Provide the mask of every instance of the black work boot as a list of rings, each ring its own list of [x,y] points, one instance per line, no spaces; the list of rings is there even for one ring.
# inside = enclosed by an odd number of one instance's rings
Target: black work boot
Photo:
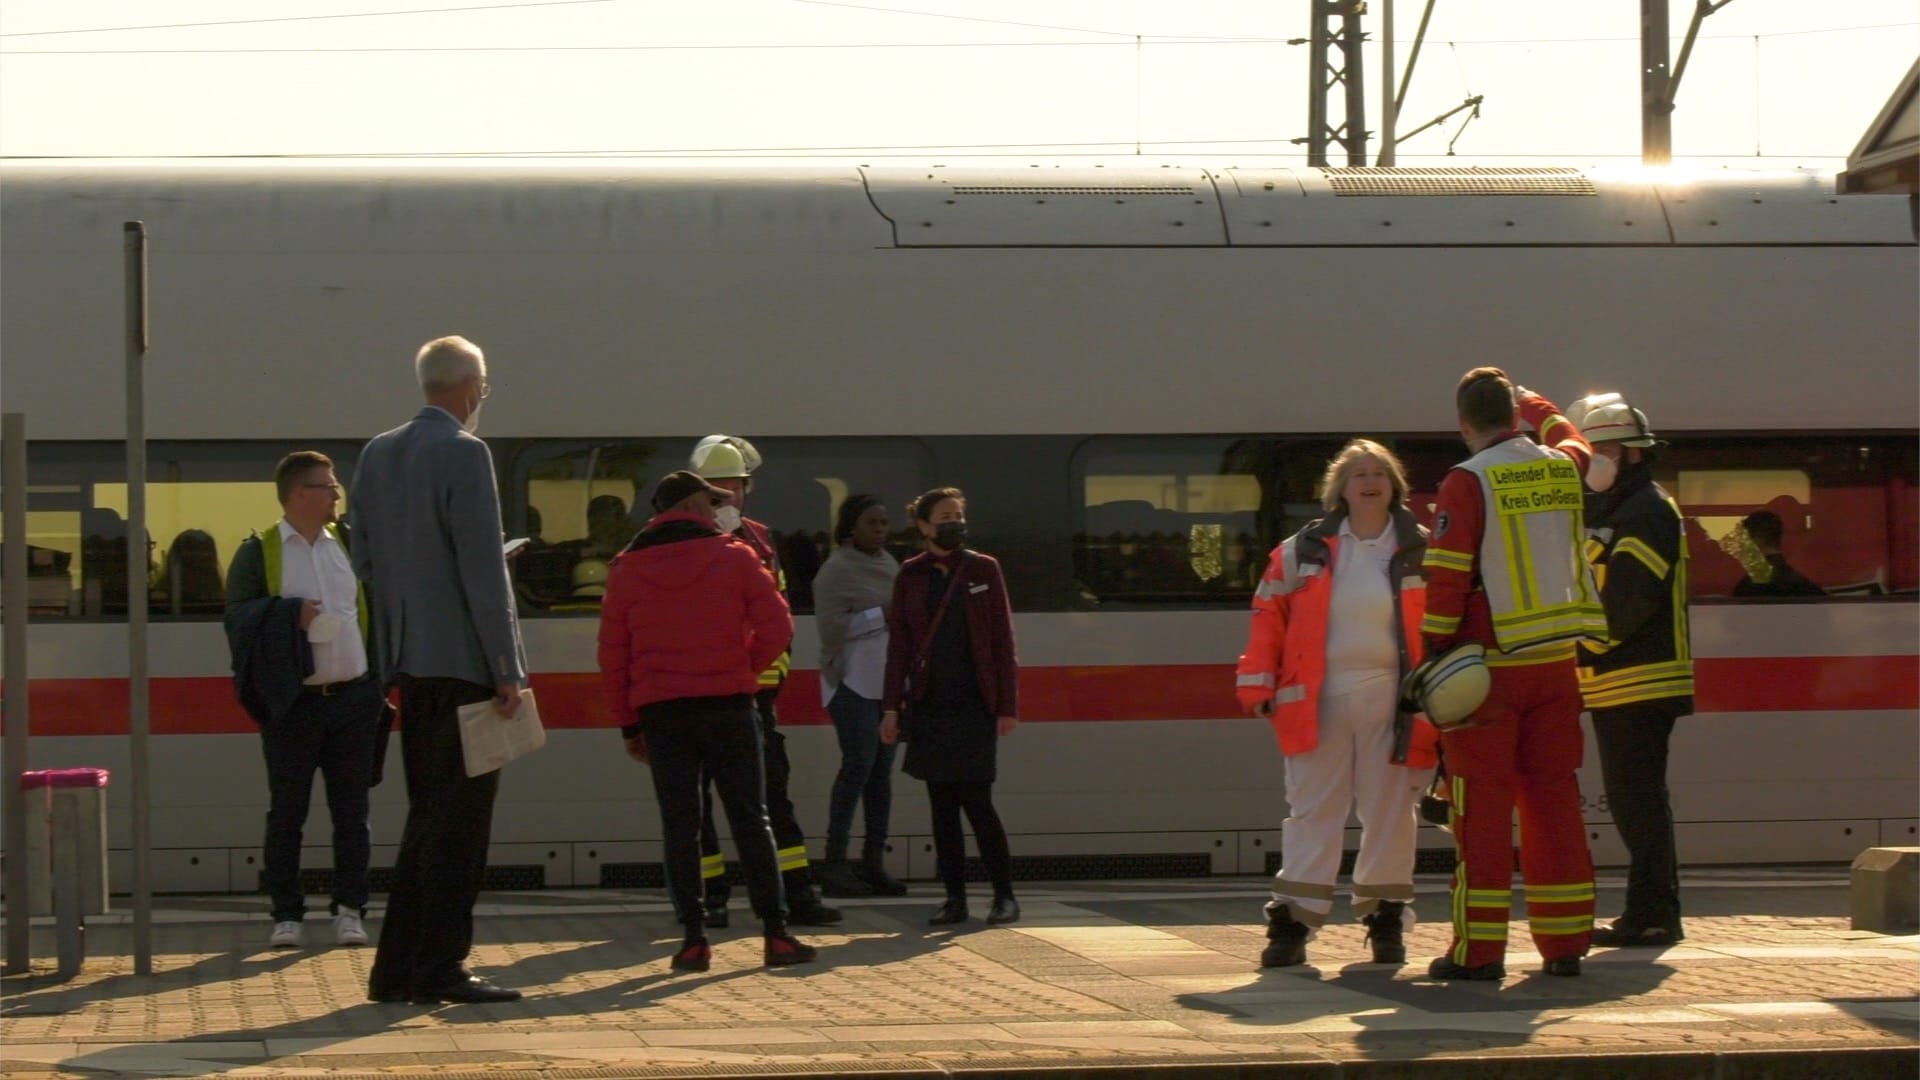
[[[1286,904],[1268,904],[1266,911],[1268,922],[1267,936],[1269,943],[1261,955],[1261,967],[1268,968],[1292,966],[1304,963],[1306,959],[1305,943],[1311,929],[1307,925],[1293,919]]]
[[[885,863],[885,850],[883,846],[869,844],[863,850],[862,860],[853,868],[854,874],[862,880],[876,896],[898,897],[908,895],[907,885],[889,875]]]
[[[830,845],[822,862],[814,865],[813,870],[821,891],[826,897],[863,897],[872,895],[873,891],[869,884],[859,878],[847,860],[844,846],[837,848]]]
[[[842,911],[823,904],[817,890],[811,885],[789,891],[787,923],[796,926],[825,926],[839,924],[844,918]]]
[[[1404,902],[1390,901],[1381,901],[1374,912],[1364,917],[1362,921],[1367,928],[1366,941],[1371,947],[1373,963],[1401,964],[1406,961],[1406,951],[1403,939],[1403,918]]]

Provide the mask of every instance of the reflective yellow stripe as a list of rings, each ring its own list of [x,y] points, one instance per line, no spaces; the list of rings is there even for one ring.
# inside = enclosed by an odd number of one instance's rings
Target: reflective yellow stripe
[[[1501,668],[1525,666],[1572,661],[1575,655],[1575,642],[1561,642],[1549,647],[1539,648],[1520,653],[1488,652],[1484,659],[1489,668]]]
[[[1495,941],[1504,942],[1508,940],[1508,925],[1504,922],[1493,923],[1489,922],[1468,922],[1465,938],[1470,941]]]
[[[1472,554],[1430,547],[1423,559],[1423,567],[1450,569],[1462,572],[1472,572],[1474,555]]]
[[[758,685],[762,687],[776,687],[781,685],[788,676],[791,666],[791,655],[789,651],[779,656],[767,670],[761,673],[758,679]]]
[[[1570,935],[1591,932],[1593,925],[1593,918],[1591,914],[1584,915],[1543,917],[1529,917],[1529,926],[1532,933],[1544,935]]]
[[[1544,445],[1551,446],[1557,441],[1548,434],[1561,426],[1572,427],[1572,423],[1564,417],[1556,413],[1545,418],[1537,429],[1540,441]]]
[[[783,872],[805,868],[809,864],[804,845],[780,849],[777,851],[779,869]]]
[[[1467,902],[1469,907],[1490,908],[1496,907],[1503,908],[1511,907],[1511,890],[1483,890],[1469,889],[1467,895]]]
[[[1671,569],[1671,564],[1643,541],[1636,537],[1629,536],[1621,539],[1614,545],[1613,555],[1628,555],[1640,561],[1657,578],[1664,581]]]
[[[1503,541],[1509,578],[1516,604],[1521,613],[1531,611],[1534,607],[1532,559],[1529,541],[1520,515],[1503,516],[1504,530]],[[1501,621],[1496,617],[1496,627]]]
[[[1462,618],[1458,616],[1443,616],[1430,611],[1423,615],[1420,627],[1422,633],[1440,635],[1452,634],[1458,631]]]
[[[1570,882],[1556,886],[1537,886],[1533,884],[1526,885],[1526,899],[1548,899],[1548,901],[1561,901],[1561,899],[1594,899],[1594,882]]]
[[[702,857],[701,873],[704,880],[723,876],[726,871],[724,856],[719,854]]]

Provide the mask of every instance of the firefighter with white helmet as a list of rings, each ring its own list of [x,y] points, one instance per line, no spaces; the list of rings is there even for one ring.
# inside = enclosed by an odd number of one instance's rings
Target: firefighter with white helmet
[[[788,793],[790,769],[783,732],[778,731],[775,704],[791,666],[791,652],[783,652],[760,677],[755,702],[761,725],[762,752],[766,776],[766,805],[778,852],[791,925],[810,926],[831,925],[843,921],[841,911],[823,904],[808,861],[804,838]],[[787,583],[770,531],[763,523],[744,517],[741,510],[752,487],[752,475],[763,462],[760,454],[748,439],[717,433],[701,440],[689,458],[689,468],[708,482],[734,493],[732,504],[718,509],[716,526],[754,548],[786,597]],[[723,927],[728,923],[727,906],[730,890],[712,814],[711,787],[703,788],[702,873],[705,882],[706,926]]]
[[[1579,671],[1582,694],[1592,716],[1609,810],[1631,858],[1625,909],[1610,927],[1596,929],[1592,941],[1603,946],[1665,947],[1683,939],[1673,820],[1666,779],[1670,735],[1677,719],[1693,712],[1693,676],[1688,617],[1688,555],[1682,515],[1673,498],[1652,479],[1651,454],[1658,444],[1646,415],[1615,392],[1581,398],[1567,412],[1593,447],[1594,459],[1586,502],[1587,556],[1594,569],[1609,628],[1606,642],[1582,642]]]
[[[1582,550],[1582,480],[1592,453],[1580,434],[1544,397],[1519,389],[1498,368],[1476,368],[1463,377],[1455,394],[1460,430],[1473,456],[1448,472],[1440,488],[1432,536],[1422,565],[1428,576],[1426,612],[1421,625],[1428,655],[1459,664],[1463,681],[1446,689],[1473,689],[1473,665],[1449,654],[1468,642],[1482,646],[1489,684],[1485,700],[1465,723],[1441,734],[1458,865],[1453,884],[1453,942],[1428,968],[1435,979],[1501,980],[1512,901],[1514,811],[1520,815],[1520,852],[1530,933],[1549,975],[1579,975],[1591,932],[1595,884],[1575,774],[1583,749],[1575,655],[1578,640],[1605,636],[1605,621]]]

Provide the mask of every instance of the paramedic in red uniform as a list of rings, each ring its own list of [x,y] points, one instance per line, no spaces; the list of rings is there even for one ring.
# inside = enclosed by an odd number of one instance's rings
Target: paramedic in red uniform
[[[1474,456],[1449,471],[1440,489],[1431,541],[1423,564],[1428,576],[1427,610],[1421,626],[1430,656],[1469,642],[1484,645],[1491,681],[1490,694],[1468,725],[1442,734],[1458,863],[1452,888],[1453,945],[1428,970],[1434,979],[1503,979],[1512,890],[1514,810],[1520,817],[1520,855],[1531,934],[1549,975],[1577,975],[1590,942],[1595,892],[1575,773],[1583,747],[1575,650],[1580,639],[1605,640],[1606,623],[1583,552],[1582,479],[1591,456],[1590,446],[1548,400],[1518,388],[1498,368],[1484,367],[1467,372],[1456,390],[1460,432]],[[1539,437],[1537,443],[1516,429],[1516,418]]]

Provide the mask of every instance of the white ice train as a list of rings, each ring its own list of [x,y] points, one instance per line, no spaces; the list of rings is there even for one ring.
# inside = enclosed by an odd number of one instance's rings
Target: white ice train
[[[1452,386],[1465,368],[1490,361],[1563,401],[1595,388],[1624,390],[1670,441],[1659,472],[1689,513],[1700,711],[1676,731],[1671,772],[1681,855],[1689,864],[1847,859],[1873,843],[1913,843],[1920,775],[1920,499],[1916,464],[1920,403],[1920,252],[1909,198],[1835,195],[1815,176],[1664,178],[1543,169],[664,168],[585,163],[8,163],[0,168],[0,394],[30,432],[32,766],[108,766],[115,884],[129,880],[121,223],[141,219],[151,231],[152,343],[147,374],[152,625],[152,837],[159,890],[253,890],[266,801],[258,741],[233,699],[219,614],[220,576],[238,540],[277,517],[270,469],[296,447],[332,453],[350,490],[358,447],[415,411],[411,352],[425,338],[458,331],[485,346],[494,389],[481,430],[495,449],[508,535],[537,538],[517,565],[524,631],[552,742],[506,774],[494,829],[492,884],[587,885],[652,881],[660,837],[646,776],[622,754],[594,676],[594,559],[622,528],[590,528],[589,503],[632,502],[711,431],[749,436],[767,458],[747,508],[779,531],[802,615],[838,498],[872,490],[895,506],[935,482],[965,487],[979,547],[1002,557],[1016,604],[1024,725],[1003,749],[1002,810],[1033,875],[1227,873],[1269,870],[1285,808],[1278,753],[1265,722],[1237,716],[1231,690],[1250,591],[1267,548],[1313,515],[1313,481],[1343,438],[1364,433],[1395,444],[1412,466],[1420,511],[1461,448],[1453,433]],[[802,617],[785,707],[801,821],[817,838],[838,753],[818,699],[812,620]],[[1726,598],[1742,569],[1715,541],[1760,506],[1784,512],[1789,560],[1835,593],[1824,601],[1753,603]],[[929,876],[928,815],[919,784],[900,777],[894,819],[895,872]],[[376,867],[390,860],[405,806],[399,781],[375,792]],[[1598,861],[1622,861],[1592,763],[1581,774]],[[307,831],[309,867],[329,864],[323,805]]]

